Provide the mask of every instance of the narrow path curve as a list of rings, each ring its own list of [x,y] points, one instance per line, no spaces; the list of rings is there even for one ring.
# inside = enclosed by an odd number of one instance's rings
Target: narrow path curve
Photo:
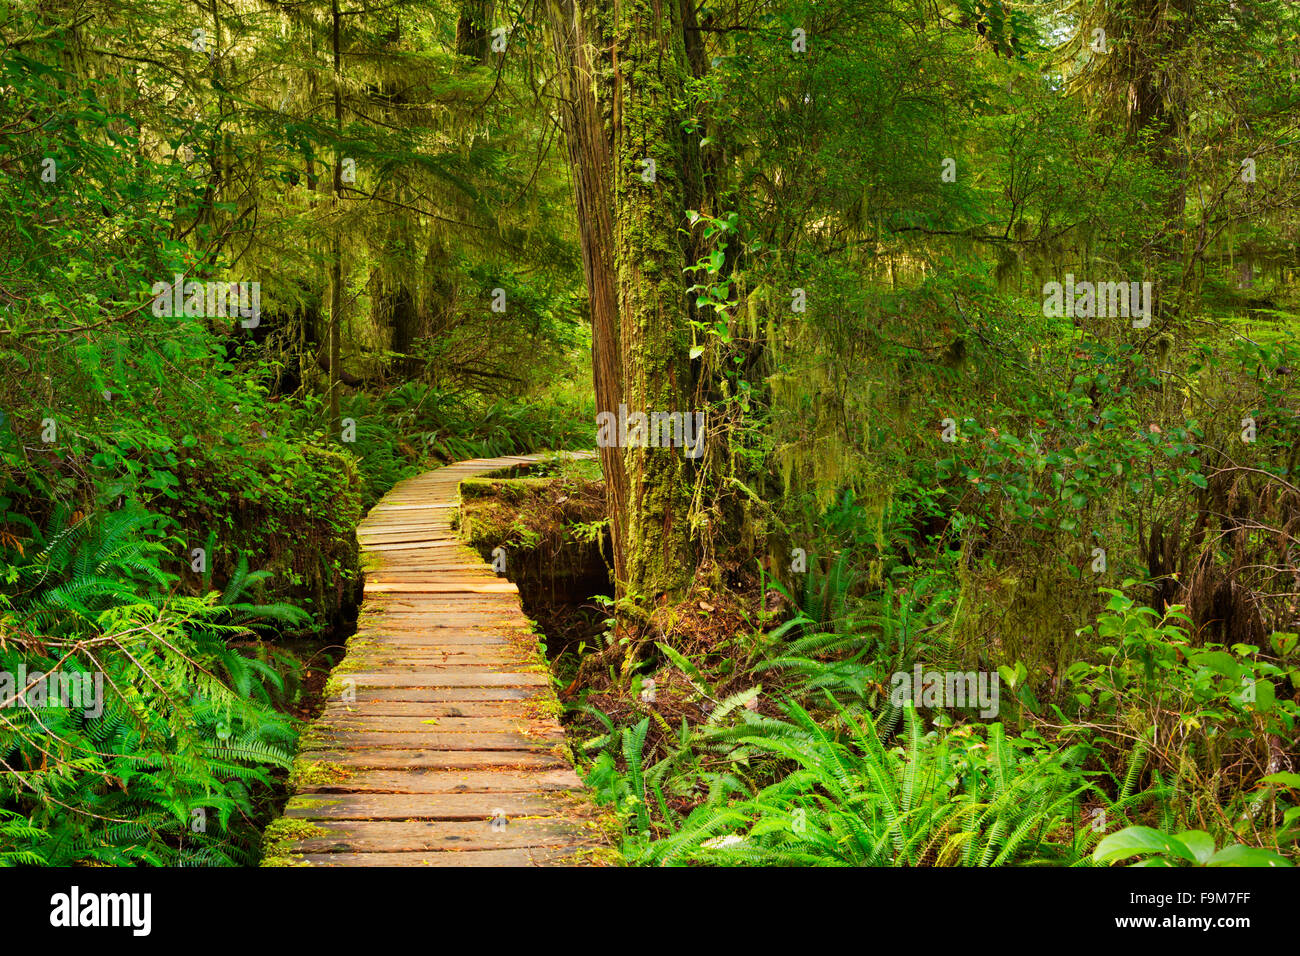
[[[498,576],[450,527],[462,479],[546,458],[532,455],[463,461],[397,484],[368,514],[357,529],[367,575],[358,629],[331,678],[325,711],[305,733],[284,818],[267,831],[281,842],[267,853],[282,862],[317,865],[551,865],[584,862],[584,849],[599,844],[556,717],[559,708],[546,668],[514,584]]]

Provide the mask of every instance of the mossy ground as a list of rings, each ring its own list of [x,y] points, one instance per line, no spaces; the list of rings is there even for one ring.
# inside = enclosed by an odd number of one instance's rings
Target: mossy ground
[[[294,853],[290,847],[299,841],[326,836],[327,831],[312,822],[298,819],[282,817],[272,822],[266,829],[263,836],[263,856],[261,865],[265,867],[298,866],[308,865],[299,854]]]

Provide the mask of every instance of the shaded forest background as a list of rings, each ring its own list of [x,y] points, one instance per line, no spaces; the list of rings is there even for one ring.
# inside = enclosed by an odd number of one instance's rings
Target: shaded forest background
[[[615,808],[630,862],[957,864],[1088,862],[1106,835],[1128,833],[1127,853],[1272,864],[1296,857],[1300,692],[1296,356],[1300,134],[1300,10],[1280,0],[1086,0],[1080,3],[848,0],[652,4],[647,0],[146,3],[61,0],[0,5],[0,665],[102,672],[110,692],[103,716],[32,706],[0,709],[0,862],[248,863],[293,752],[302,662],[285,641],[342,628],[357,599],[356,520],[393,482],[446,460],[593,445],[597,409],[698,410],[706,415],[706,452],[697,462],[657,449],[603,449],[602,555],[615,585],[597,637],[559,662],[578,760],[598,798]],[[892,676],[916,667],[999,676],[1003,695],[997,720],[891,699]],[[1152,283],[1152,321],[1044,313],[1044,284],[1077,281]],[[260,315],[157,314],[154,292],[175,280],[259,284]]]

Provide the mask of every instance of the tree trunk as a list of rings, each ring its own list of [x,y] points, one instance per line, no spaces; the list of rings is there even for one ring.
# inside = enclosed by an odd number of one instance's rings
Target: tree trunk
[[[456,49],[458,54],[473,58],[480,66],[488,62],[490,47],[488,21],[490,14],[490,3],[485,0],[465,0],[460,4],[456,32]]]
[[[695,178],[698,160],[685,145],[680,110],[688,74],[681,9],[676,3],[653,0],[621,0],[615,9],[614,144],[615,261],[617,267],[623,397],[630,413],[675,412],[689,414],[692,391],[682,230],[689,227],[685,213],[686,185]],[[683,448],[625,447],[624,452],[628,496],[626,593],[640,600],[675,599],[686,589],[695,571],[688,518],[692,486]]]
[[[1189,119],[1181,72],[1187,68],[1184,58],[1194,14],[1194,0],[1121,0],[1116,9],[1122,53],[1121,69],[1126,81],[1126,131],[1130,142],[1137,143],[1147,135],[1146,155],[1175,180],[1166,197],[1160,226],[1151,250],[1158,271],[1153,312],[1160,318],[1155,327],[1167,327],[1172,283],[1179,278],[1184,252],[1184,218],[1186,205],[1187,159],[1182,143]]]
[[[414,378],[420,370],[421,364],[411,353],[422,332],[421,323],[414,296],[405,282],[397,280],[392,284],[381,282],[375,300],[378,306],[380,324],[391,329],[390,350],[398,355],[390,362],[390,371],[400,378]]]
[[[692,390],[682,232],[688,195],[693,199],[700,177],[698,149],[686,146],[680,120],[689,68],[684,35],[685,12],[676,0],[552,0],[550,9],[556,46],[566,73],[563,118],[570,153],[593,327],[593,370],[598,412],[618,413],[620,403],[631,413],[676,412],[689,415]],[[618,593],[644,602],[681,596],[696,570],[689,526],[691,478],[682,448],[602,448],[602,462],[608,479]]]
[[[550,9],[552,32],[562,80],[561,118],[569,154],[592,330],[592,361],[596,411],[616,414],[622,397],[617,300],[615,284],[611,129],[601,107],[609,105],[607,86],[597,99],[597,88],[610,57],[607,38],[601,35],[595,5],[581,0],[551,0]],[[606,483],[615,580],[626,581],[626,539],[627,491],[621,449],[607,446],[599,450]]]
[[[342,258],[341,219],[342,164],[341,145],[336,145],[333,174],[332,207],[333,216],[330,267],[331,301],[329,335],[329,414],[330,434],[336,441],[341,437],[340,398],[341,337],[341,319],[344,303]],[[335,129],[336,137],[341,138],[343,108],[341,86],[340,10],[338,0],[332,0],[333,94]]]

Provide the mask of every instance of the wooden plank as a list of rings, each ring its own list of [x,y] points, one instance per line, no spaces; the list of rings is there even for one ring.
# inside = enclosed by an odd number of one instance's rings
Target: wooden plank
[[[392,608],[390,613],[381,618],[367,617],[361,624],[372,630],[376,624],[396,629],[417,630],[421,629],[431,632],[431,636],[439,636],[450,631],[482,630],[532,634],[530,620],[518,609],[501,607],[489,604],[477,605],[464,606],[433,607],[423,610],[401,607]]]
[[[366,671],[380,668],[372,668],[364,661],[373,658],[385,667],[400,664],[403,659],[411,664],[440,663],[462,666],[479,658],[486,666],[480,669],[490,671],[502,665],[518,665],[519,670],[542,661],[532,644],[524,639],[504,640],[494,644],[480,643],[460,643],[456,644],[399,642],[391,643],[381,638],[373,638],[363,643],[349,644],[350,667]]]
[[[460,701],[453,704],[428,704],[428,702],[412,701],[361,700],[352,702],[332,701],[326,704],[321,719],[347,714],[390,714],[394,717],[494,717],[498,715],[527,715],[529,710],[529,703],[523,700],[514,706],[507,706],[505,701]]]
[[[384,714],[346,714],[336,713],[327,715],[315,725],[323,731],[371,731],[400,734],[437,732],[442,733],[522,733],[531,730],[527,716],[501,714],[460,716],[400,716]],[[538,732],[547,732],[549,727],[537,727]]]
[[[489,669],[493,666],[517,664],[523,666],[540,663],[535,651],[525,645],[513,642],[504,642],[496,644],[465,644],[447,645],[391,644],[375,641],[363,647],[354,648],[353,656],[360,670],[380,669],[399,665],[403,661],[414,664],[425,664],[463,667],[476,664],[484,665],[478,669]]]
[[[491,577],[449,579],[440,590],[426,590],[427,584],[422,582],[396,583],[388,585],[386,589],[374,589],[370,592],[378,595],[373,602],[375,612],[384,612],[404,609],[422,611],[457,611],[485,609],[519,612],[518,595],[512,583]],[[512,587],[501,587],[503,583]]]
[[[405,673],[384,671],[350,672],[343,676],[353,679],[360,695],[360,688],[397,688],[504,687],[540,687],[549,686],[549,676],[544,674],[507,672],[496,673],[485,671],[433,671],[415,670]]]
[[[531,621],[520,612],[509,613],[481,610],[477,612],[401,612],[382,618],[366,618],[359,622],[360,626],[372,632],[379,626],[397,636],[422,636],[438,638],[445,634],[462,634],[468,631],[479,631],[508,635],[531,635]]]
[[[415,630],[386,629],[383,633],[370,633],[366,635],[365,640],[372,642],[377,646],[398,648],[403,647],[418,648],[423,647],[451,649],[461,646],[472,646],[500,645],[511,642],[515,636],[510,631],[496,631],[486,630],[473,632],[440,628],[441,634],[433,634],[423,629]]]
[[[526,617],[502,622],[474,622],[457,625],[446,622],[441,615],[431,614],[427,622],[407,617],[400,620],[392,618],[368,619],[360,624],[356,635],[390,636],[396,639],[411,638],[425,638],[442,640],[448,643],[457,643],[458,637],[482,635],[515,635],[532,633]]]
[[[304,853],[347,852],[351,851],[374,852],[525,847],[579,846],[592,843],[591,834],[577,826],[547,819],[529,820],[513,820],[504,827],[494,828],[488,820],[475,822],[391,821],[330,821],[320,824],[326,835],[298,841],[291,845],[291,852]]]
[[[530,666],[537,666],[536,659],[517,652],[513,655],[483,659],[447,657],[443,658],[387,659],[358,655],[351,663],[358,667],[357,673],[390,677],[401,677],[426,673],[439,676],[450,676],[489,673],[505,674],[528,673],[524,669]],[[363,681],[353,680],[348,686],[355,688],[391,686],[412,686],[408,680],[401,685],[386,684],[368,679]],[[489,686],[476,681],[455,683],[441,680],[436,686]],[[545,685],[510,680],[505,686],[541,686]],[[417,683],[413,686],[431,686]]]
[[[500,602],[492,600],[449,600],[436,603],[409,603],[399,597],[385,596],[384,615],[382,619],[401,624],[437,623],[441,622],[445,625],[449,619],[463,626],[473,626],[476,618],[488,627],[494,622],[511,621],[522,627],[528,620],[520,609],[508,602],[508,598]],[[411,615],[422,615],[428,618],[428,622],[422,622]],[[366,623],[372,622],[375,617],[366,617]]]
[[[418,558],[436,558],[445,554],[458,553],[478,554],[460,539],[456,539],[420,546],[395,547],[385,548],[383,554],[376,556],[374,560],[387,561],[399,561],[407,557]],[[366,548],[368,552],[376,549]]]
[[[466,687],[444,688],[408,687],[386,688],[357,688],[357,699],[362,701],[371,700],[418,702],[425,703],[449,703],[484,701],[502,701],[541,700],[549,698],[549,688],[531,687]]]
[[[416,794],[461,792],[472,793],[551,791],[578,790],[583,786],[574,771],[566,769],[499,770],[411,770],[395,771],[363,769],[349,773],[336,784],[324,784],[303,789],[309,792],[326,792],[337,789],[353,793],[367,793]]]
[[[324,748],[424,749],[474,751],[507,751],[550,748],[563,741],[562,732],[557,729],[544,736],[540,734],[533,736],[514,732],[464,733],[364,731],[341,730],[327,727],[318,727],[314,729],[313,745]]]
[[[529,621],[522,611],[515,607],[489,601],[479,602],[462,602],[450,601],[440,604],[408,604],[396,599],[390,599],[393,603],[387,607],[388,613],[379,619],[398,625],[436,627],[441,623],[443,627],[458,625],[462,629],[479,626],[488,628],[498,626],[503,622],[514,625],[516,629],[526,628]],[[377,618],[367,617],[365,622],[370,625]]]
[[[458,546],[459,542],[454,541],[450,534],[445,537],[434,539],[415,539],[408,541],[379,542],[367,544],[365,550],[369,552],[382,552],[392,550],[412,550],[412,545],[416,543],[423,545],[435,545],[445,543],[448,547],[454,544]]]
[[[502,867],[565,866],[579,865],[574,860],[581,860],[581,849],[569,848],[529,847],[525,848],[494,850],[455,849],[382,853],[377,852],[309,854],[303,858],[314,866],[365,867],[401,866],[406,867]]]
[[[461,576],[471,576],[479,578],[494,578],[493,574],[484,570],[481,563],[471,563],[467,560],[461,563],[448,562],[441,564],[423,564],[416,566],[390,565],[373,574],[368,574],[365,579],[374,583],[404,582],[413,583],[444,580],[448,572],[462,572]],[[473,575],[463,573],[473,571]]]
[[[290,799],[285,810],[285,816],[298,819],[317,820],[430,820],[469,821],[490,820],[501,814],[507,818],[554,816],[558,808],[556,801],[538,793],[502,792],[441,793],[301,794]]]
[[[439,539],[456,540],[456,532],[448,526],[441,524],[420,525],[404,524],[396,524],[389,526],[379,526],[357,531],[357,536],[363,545],[372,539],[378,543],[388,543],[394,540],[401,540],[408,535],[413,540]]]
[[[418,594],[471,593],[479,594],[498,593],[517,594],[518,588],[513,582],[501,580],[469,578],[452,579],[439,583],[392,583],[388,584],[370,583],[365,584],[365,593],[390,594]]]
[[[448,592],[437,596],[427,595],[423,596],[394,594],[386,594],[376,601],[376,610],[384,612],[384,617],[393,614],[423,614],[438,618],[447,615],[479,614],[489,616],[510,616],[524,618],[523,614],[512,594],[474,594],[470,592]]]
[[[491,663],[502,662],[532,664],[540,661],[535,649],[530,643],[520,639],[510,640],[504,638],[493,643],[483,641],[450,643],[436,642],[433,638],[426,642],[401,641],[380,637],[373,637],[363,642],[349,643],[349,654],[358,659],[369,658],[404,658],[414,663],[455,658],[461,664],[475,657]]]
[[[517,770],[562,769],[569,766],[565,758],[548,751],[448,751],[390,748],[372,748],[349,750],[314,749],[303,753],[304,760],[351,768],[402,771],[417,769],[450,770],[481,769]]]
[[[430,593],[425,591],[426,586],[433,584],[444,584],[466,582],[473,584],[495,583],[502,584],[512,584],[508,580],[481,566],[460,571],[443,570],[435,572],[418,572],[399,569],[381,571],[375,574],[367,576],[367,585],[388,584],[406,586],[412,594]],[[507,587],[500,590],[505,593],[517,593],[517,588],[513,591]]]
[[[394,512],[442,510],[450,511],[455,510],[456,505],[442,504],[418,503],[416,504],[379,504],[372,508],[368,515],[383,514]],[[361,523],[366,525],[366,520]]]
[[[354,655],[354,662],[366,671],[385,672],[412,665],[443,670],[454,668],[481,671],[486,667],[518,665],[523,666],[536,663],[536,658],[507,643],[496,647],[488,646],[476,652],[470,653],[450,654],[446,649],[422,648],[423,653],[405,649],[383,651],[369,649]],[[473,645],[460,645],[461,649],[479,646]]]

